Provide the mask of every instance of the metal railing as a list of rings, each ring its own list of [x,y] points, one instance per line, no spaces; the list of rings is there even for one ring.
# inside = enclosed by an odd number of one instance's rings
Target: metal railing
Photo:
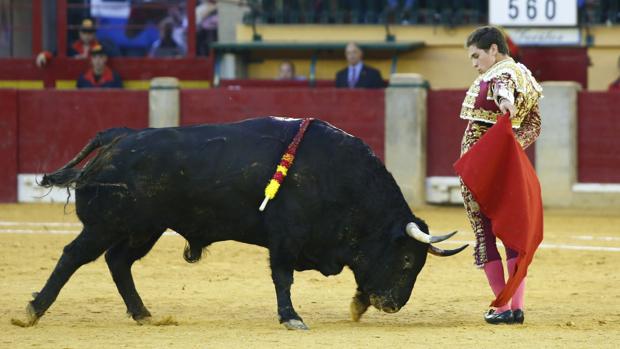
[[[250,10],[244,18],[244,23],[249,24],[257,23],[268,24],[366,24],[439,25],[454,26],[476,24],[486,24],[488,20],[488,0],[247,0]],[[615,25],[620,24],[620,0],[578,0],[580,25]]]

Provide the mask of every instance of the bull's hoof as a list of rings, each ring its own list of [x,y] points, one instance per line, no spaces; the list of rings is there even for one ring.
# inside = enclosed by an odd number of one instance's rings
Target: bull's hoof
[[[134,321],[136,321],[138,325],[145,325],[152,324],[152,322],[151,313],[144,307],[134,313],[128,310],[127,315],[131,317]]]
[[[303,321],[295,319],[292,319],[282,323],[285,327],[286,328],[290,330],[309,330],[309,327],[306,326],[303,322]]]
[[[138,325],[142,326],[143,325],[151,325],[153,322],[153,320],[151,316],[146,316],[136,319],[134,319]]]
[[[37,316],[34,308],[32,304],[32,303],[29,302],[26,308],[26,321],[24,321],[17,319],[11,319],[11,324],[21,327],[29,327],[33,326],[37,323],[41,316]]]
[[[350,305],[350,309],[351,317],[353,321],[357,322],[361,319],[362,315],[366,312],[369,306],[369,305],[361,301],[356,297],[354,297]]]

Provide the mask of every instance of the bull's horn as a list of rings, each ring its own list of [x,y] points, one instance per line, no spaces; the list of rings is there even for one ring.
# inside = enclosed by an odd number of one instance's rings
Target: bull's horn
[[[429,244],[434,243],[440,242],[448,239],[458,232],[456,231],[445,235],[437,236],[432,236],[421,231],[417,224],[411,222],[406,225],[406,233],[413,238],[421,242]]]
[[[428,249],[428,253],[432,254],[433,255],[445,257],[454,255],[460,252],[466,248],[470,244],[466,244],[456,249],[448,250],[444,250],[440,248],[436,247],[432,245],[429,245]]]

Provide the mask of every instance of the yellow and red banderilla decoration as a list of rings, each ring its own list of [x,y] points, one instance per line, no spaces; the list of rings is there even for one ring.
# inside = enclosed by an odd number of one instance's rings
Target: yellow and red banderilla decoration
[[[264,211],[268,201],[274,199],[282,183],[294,161],[296,151],[307,129],[313,118],[304,118],[301,123],[297,133],[285,152],[276,168],[276,171],[269,182],[265,189],[265,197],[260,206],[258,211]]]

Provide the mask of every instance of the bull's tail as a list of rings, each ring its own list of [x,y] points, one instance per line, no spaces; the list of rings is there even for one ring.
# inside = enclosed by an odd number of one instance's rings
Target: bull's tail
[[[127,128],[114,128],[98,133],[77,155],[61,168],[51,173],[44,175],[42,180],[38,185],[48,188],[55,186],[64,188],[75,187],[83,172],[89,168],[89,166],[96,162],[95,159],[80,169],[74,167],[87,157],[94,151],[102,147],[107,147],[111,146],[124,136],[133,131]]]

